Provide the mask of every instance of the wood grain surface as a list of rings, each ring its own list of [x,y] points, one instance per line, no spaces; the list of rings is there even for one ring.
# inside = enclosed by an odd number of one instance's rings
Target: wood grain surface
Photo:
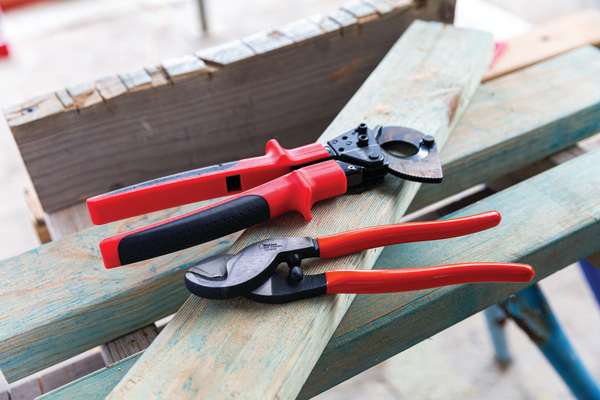
[[[586,9],[566,16],[537,25],[530,31],[523,35],[508,39],[504,43],[507,47],[495,63],[485,75],[483,81],[487,81],[550,58],[581,46],[588,45],[600,45],[600,9]]]
[[[315,141],[360,86],[407,27],[415,18],[452,22],[454,5],[453,0],[432,0],[419,7],[405,0],[385,8],[357,2],[333,15],[297,21],[269,32],[260,33],[241,40],[146,68],[75,85],[5,109],[5,115],[45,211],[53,212],[98,194],[151,179],[195,168],[264,154],[264,144],[271,138],[277,138],[285,148],[295,147]]]
[[[158,331],[154,323],[148,326],[112,341],[101,346],[101,355],[106,365],[109,365],[124,359],[140,352],[146,349],[158,335]]]
[[[196,204],[85,230],[18,256],[0,262],[0,299],[3,309],[0,319],[3,328],[0,332],[0,368],[8,381],[12,382],[92,348],[146,326],[176,311],[188,296],[183,284],[183,273],[197,258],[199,252],[207,255],[220,253],[230,248],[237,235],[231,235],[198,247],[130,267],[107,271],[103,266],[98,245],[102,238],[167,218],[194,208]]]
[[[57,399],[72,400],[78,400],[82,399],[91,400],[102,400],[109,394],[111,389],[121,380],[123,376],[132,366],[142,353],[138,353],[108,366],[50,392],[49,392],[37,398],[41,400]]]
[[[353,295],[343,295],[324,299],[314,299],[275,307],[239,299],[217,302],[191,297],[107,398],[141,399],[178,397],[199,398],[294,398],[351,302]],[[439,146],[443,146],[476,89],[491,59],[492,43],[490,35],[461,30],[443,24],[415,21],[318,140],[322,143],[359,123],[407,126],[435,136]],[[420,185],[391,178],[377,188],[355,196],[341,196],[313,206],[313,219],[309,224],[298,215],[289,214],[245,231],[230,251],[236,252],[246,245],[267,237],[290,236],[318,236],[360,227],[398,221]],[[306,263],[307,270],[317,272],[325,269],[354,268],[371,268],[379,255],[379,249],[318,263]]]
[[[600,248],[595,236],[600,230],[597,216],[600,211],[600,186],[597,178],[600,174],[600,164],[593,162],[600,156],[598,152],[554,169],[514,188],[486,199],[445,218],[462,216],[493,209],[501,209],[503,218],[501,225],[488,232],[432,243],[418,243],[386,247],[375,264],[374,269],[407,268],[448,263],[450,258],[457,262],[494,260],[499,261],[528,262],[535,267],[537,281]],[[376,295],[357,295],[301,391],[299,398],[309,398],[373,366],[521,289],[523,284],[481,284],[477,285],[463,285],[405,293]],[[88,399],[103,399],[120,379],[115,379],[115,375],[123,376],[140,355],[136,355],[121,363],[118,371],[112,366],[48,394],[42,399],[77,399],[85,393]],[[557,227],[552,218],[545,218],[545,213],[554,213],[558,208],[562,217]],[[558,192],[567,190],[569,195],[558,195],[562,201],[557,205],[554,200]],[[574,174],[582,177],[576,186],[571,183]],[[507,237],[515,237],[522,241],[513,240],[506,244]],[[587,187],[594,188],[593,192],[586,192]]]

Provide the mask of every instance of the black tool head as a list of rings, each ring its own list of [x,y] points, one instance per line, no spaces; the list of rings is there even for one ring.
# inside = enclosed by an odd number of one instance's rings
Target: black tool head
[[[401,178],[413,181],[425,183],[441,183],[443,176],[437,145],[433,136],[424,134],[415,130],[403,127],[379,127],[375,128],[376,134],[376,141],[381,147],[388,160],[388,169],[390,173]]]
[[[280,263],[287,262],[289,267],[298,266],[303,258],[319,257],[318,244],[314,239],[307,238],[277,238],[264,240],[248,246],[235,255],[229,254],[214,256],[201,261],[193,265],[185,275],[186,286],[190,292],[200,297],[212,299],[224,299],[236,297],[248,293],[257,288],[271,277]]]
[[[274,273],[266,282],[256,289],[249,293],[244,294],[244,297],[258,302],[274,304],[280,304],[322,295],[327,294],[327,280],[325,274],[305,275],[299,281],[295,282],[287,277]]]

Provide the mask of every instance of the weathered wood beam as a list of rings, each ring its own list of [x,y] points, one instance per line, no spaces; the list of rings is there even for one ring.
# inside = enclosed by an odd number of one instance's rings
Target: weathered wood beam
[[[123,336],[117,340],[101,345],[101,354],[104,361],[107,365],[112,364],[147,349],[152,342],[158,335],[158,331],[155,325],[152,324],[144,328]]]
[[[75,381],[69,383],[61,387],[38,398],[40,400],[60,399],[63,400],[78,400],[84,398],[87,400],[103,400],[118,383],[129,369],[132,367],[142,353],[141,352],[114,363],[91,374]]]
[[[242,396],[248,398],[290,398],[295,397],[354,296],[342,295],[274,307],[241,299],[214,302],[192,296],[107,398],[210,397]],[[491,60],[492,41],[489,35],[478,32],[459,30],[447,25],[415,21],[318,140],[322,143],[359,123],[406,126],[434,135],[439,146],[443,147],[451,131],[464,111]],[[318,236],[360,227],[398,221],[420,185],[395,179],[387,179],[380,187],[357,196],[343,196],[319,203],[313,207],[313,221],[306,223],[300,215],[291,214],[246,230],[236,242],[230,252],[236,252],[246,245],[268,237],[289,236]],[[371,250],[363,253],[305,265],[312,271],[346,268],[371,269],[381,250]]]
[[[57,240],[69,235],[94,226],[92,222],[85,202],[81,202],[71,206],[57,211],[53,213],[45,213],[45,220],[48,231],[52,240]]]
[[[150,223],[189,209],[184,208],[177,211],[167,211],[119,223],[94,228],[0,263],[0,291],[7,311],[2,317],[2,323],[9,328],[0,334],[0,367],[7,378],[13,381],[139,328],[176,311],[188,296],[181,282],[186,266],[199,258],[225,251],[233,241],[212,243],[210,248],[196,248],[180,253],[174,258],[164,258],[133,268],[123,268],[107,271],[101,265],[97,244],[101,238]],[[600,122],[600,51],[589,46],[513,74],[519,86],[513,80],[488,82],[477,90],[486,96],[477,94],[449,141],[452,146],[443,152],[445,183],[435,186],[447,191],[443,198],[456,192],[453,174],[461,172],[460,182],[468,187],[477,184],[480,177],[476,172],[483,169],[493,180],[503,174],[513,154],[506,149],[517,146],[522,159],[535,160],[539,152],[558,150],[594,132]],[[521,123],[518,127],[522,139],[505,130],[504,120],[519,115]],[[546,98],[555,99],[541,110],[530,106]],[[503,114],[487,119],[478,118],[479,113],[486,115],[495,110],[502,110]],[[463,158],[477,164],[477,169],[465,170]],[[85,294],[85,303],[74,300],[73,293]],[[39,290],[50,286],[53,290],[40,297]],[[473,143],[474,132],[487,139]],[[176,261],[182,267],[172,268],[164,263]],[[11,283],[19,279],[20,290],[16,291]],[[28,324],[22,324],[20,314],[28,316]],[[32,278],[23,281],[23,270]],[[576,97],[569,96],[570,91],[578,93]],[[545,90],[540,89],[541,83],[547,85]],[[421,192],[431,187],[423,186]],[[485,107],[477,106],[484,101]]]
[[[91,196],[158,177],[207,165],[263,154],[264,144],[271,138],[279,139],[284,147],[294,147],[314,141],[341,109],[404,31],[415,18],[453,22],[454,0],[433,0],[426,2],[372,0],[368,2],[356,1],[331,15],[300,20],[274,30],[262,33],[153,66],[76,85],[5,109],[5,115],[45,211],[52,212],[79,202]]]
[[[25,190],[25,200],[29,213],[31,221],[35,229],[41,244],[49,243],[52,240],[45,221],[45,215],[34,188],[30,186],[30,187]]]
[[[12,382],[97,346],[146,326],[176,311],[189,295],[182,284],[183,273],[197,258],[199,254],[218,254],[231,247],[236,235],[232,235],[183,252],[160,258],[134,268],[125,268],[113,273],[103,268],[98,243],[104,237],[193,209],[194,205],[166,211],[104,226],[91,228],[10,259],[0,262],[1,289],[0,296],[4,311],[0,317],[3,328],[0,332],[0,368],[8,381]]]
[[[537,25],[530,31],[522,35],[511,38],[503,42],[507,46],[497,61],[484,76],[483,81],[487,81],[553,57],[584,45],[600,45],[600,9],[586,9],[566,16]]]
[[[103,361],[99,353],[95,352],[60,369],[49,372],[35,378],[19,384],[10,388],[10,400],[28,400],[32,399],[61,387],[70,382],[85,378],[94,372],[104,368],[106,364]],[[80,396],[85,397],[80,393]]]
[[[600,211],[600,165],[592,160],[600,156],[600,151],[536,177],[509,191],[499,193],[448,217],[464,216],[485,210],[502,209],[503,223],[492,231],[463,238],[438,242],[393,246],[384,249],[374,268],[385,269],[422,266],[446,263],[454,256],[454,261],[495,260],[532,263],[536,270],[536,281],[600,248],[600,243],[595,239],[600,231],[598,215]],[[497,284],[493,285],[465,285],[406,293],[373,296],[365,295],[357,296],[326,348],[303,388],[299,398],[309,398],[394,355],[429,337],[520,289],[522,285]],[[139,358],[138,354],[46,395],[42,399],[78,399],[85,393],[88,399],[103,399]],[[555,215],[555,208],[560,208],[561,223],[557,229],[554,219],[544,218],[545,211]],[[586,210],[595,206],[594,215],[581,212],[581,200],[587,203]],[[571,184],[573,174],[580,175],[580,171],[585,171],[578,185]],[[513,199],[525,199],[526,211],[536,209],[534,214],[523,213],[522,203]],[[506,244],[507,236],[518,238],[521,243],[513,242]],[[553,202],[557,196],[563,201],[558,205]],[[592,193],[587,192],[586,186],[597,189]],[[461,252],[467,250],[468,254],[461,257]],[[558,194],[566,189],[568,194]]]

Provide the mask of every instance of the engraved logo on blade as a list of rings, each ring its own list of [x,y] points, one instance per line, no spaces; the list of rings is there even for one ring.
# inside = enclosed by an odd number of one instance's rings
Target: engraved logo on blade
[[[260,245],[259,244],[259,249],[263,250],[264,251],[274,251],[278,249],[284,247],[280,244],[276,243],[264,243]]]

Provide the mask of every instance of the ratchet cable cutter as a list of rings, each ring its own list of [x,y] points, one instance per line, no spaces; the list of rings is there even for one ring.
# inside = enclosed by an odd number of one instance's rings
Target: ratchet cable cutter
[[[252,226],[290,211],[299,211],[307,220],[311,220],[310,209],[315,202],[343,194],[348,191],[361,192],[381,182],[387,173],[409,180],[426,183],[439,183],[443,179],[437,146],[433,137],[405,127],[376,127],[370,130],[364,123],[324,144],[315,143],[289,150],[283,149],[276,140],[269,141],[264,156],[206,167],[142,183],[88,199],[87,204],[92,221],[96,224],[103,224],[172,207],[234,194],[229,199],[144,227],[119,234],[102,240],[100,246],[105,268],[112,268],[149,259],[201,244]]]

